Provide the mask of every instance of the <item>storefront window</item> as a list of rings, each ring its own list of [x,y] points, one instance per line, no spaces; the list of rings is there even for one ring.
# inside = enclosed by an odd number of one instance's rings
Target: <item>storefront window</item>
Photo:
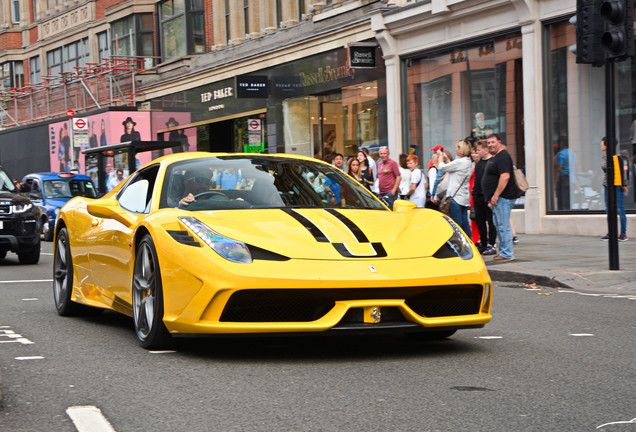
[[[283,102],[285,122],[285,152],[327,159],[337,153],[343,154],[346,158],[353,155],[362,147],[367,147],[374,153],[379,147],[378,81],[373,81],[346,87],[337,92],[318,96],[310,96],[287,100]]]
[[[545,112],[546,195],[548,211],[605,211],[600,141],[605,134],[605,67],[595,67],[585,64],[577,64],[575,55],[569,51],[568,47],[576,42],[575,27],[565,21],[546,26],[545,69]],[[636,84],[635,64],[633,60],[615,63],[615,70],[617,143],[616,152],[630,160],[630,178],[633,183],[634,149],[636,141],[636,129],[634,104]],[[634,209],[634,188],[630,186],[630,191],[624,198],[626,209]]]
[[[404,60],[404,66],[407,84],[406,89],[407,124],[404,151],[416,153],[422,161],[422,167],[427,167],[432,154],[429,149],[440,145],[452,151],[457,140],[472,136],[477,139],[485,138],[492,133],[498,133],[517,166],[521,168],[525,166],[524,158],[521,60],[522,50],[520,34],[511,34],[494,39]]]

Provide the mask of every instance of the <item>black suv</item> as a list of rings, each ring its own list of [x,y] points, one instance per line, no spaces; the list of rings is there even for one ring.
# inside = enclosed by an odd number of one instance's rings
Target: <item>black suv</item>
[[[17,253],[20,264],[37,264],[40,256],[40,245],[39,208],[33,205],[27,197],[20,195],[18,189],[0,165],[0,259],[4,258],[9,251]]]

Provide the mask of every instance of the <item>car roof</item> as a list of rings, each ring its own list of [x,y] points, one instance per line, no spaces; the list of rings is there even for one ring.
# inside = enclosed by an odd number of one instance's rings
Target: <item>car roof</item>
[[[84,180],[92,180],[89,176],[85,175],[66,172],[61,173],[55,172],[38,172],[36,173],[31,173],[26,175],[25,178],[33,177],[34,178],[39,178],[42,180],[69,180],[73,179]]]

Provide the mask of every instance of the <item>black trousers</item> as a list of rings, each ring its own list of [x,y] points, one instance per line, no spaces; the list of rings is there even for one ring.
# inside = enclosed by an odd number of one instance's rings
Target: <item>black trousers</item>
[[[473,205],[475,212],[475,218],[479,233],[480,239],[480,244],[482,248],[485,248],[488,244],[495,245],[497,234],[493,219],[492,211],[489,207],[483,196],[473,196]]]

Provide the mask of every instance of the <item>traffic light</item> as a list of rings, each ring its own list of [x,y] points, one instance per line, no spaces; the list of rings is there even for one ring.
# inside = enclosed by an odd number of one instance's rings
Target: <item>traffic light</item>
[[[599,12],[601,5],[605,0],[577,0],[577,8],[576,15],[569,21],[576,26],[576,44],[574,50],[577,63],[600,65],[605,63],[605,53],[601,43],[601,38],[605,30],[604,21]]]
[[[634,17],[634,9],[633,0],[602,0],[600,6],[600,14],[604,22],[604,31],[601,36],[601,44],[605,51],[608,59],[619,59],[629,57],[634,54],[634,31],[633,27]]]

